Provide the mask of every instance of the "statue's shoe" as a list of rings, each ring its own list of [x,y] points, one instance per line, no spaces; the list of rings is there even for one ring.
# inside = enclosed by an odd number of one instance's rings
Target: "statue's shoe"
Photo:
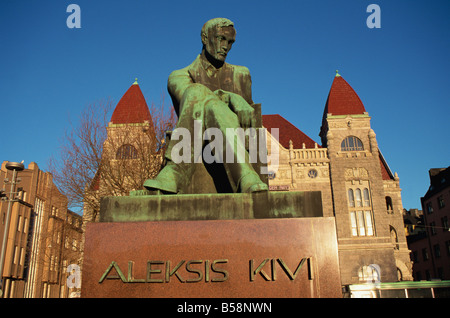
[[[253,185],[249,188],[247,192],[249,193],[260,192],[267,191],[269,190],[267,184],[266,184],[262,182]]]
[[[240,192],[244,193],[248,193],[259,192],[268,191],[268,187],[267,184],[263,183],[259,177],[256,173],[249,173],[240,179],[239,184]]]
[[[176,183],[172,181],[164,181],[158,180],[158,178],[154,179],[149,179],[145,181],[143,185],[147,190],[154,191],[160,191],[164,194],[176,194],[177,190]]]

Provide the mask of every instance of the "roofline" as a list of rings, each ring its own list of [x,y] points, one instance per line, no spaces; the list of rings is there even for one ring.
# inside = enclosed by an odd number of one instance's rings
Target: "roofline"
[[[368,113],[369,112],[364,112],[364,114],[354,114],[336,115],[331,114],[333,113],[328,113],[326,114],[326,118],[344,118],[348,117],[357,118],[366,118],[370,117]]]
[[[391,179],[395,179],[395,177],[387,162],[382,154],[381,150],[378,148],[380,158],[388,173]]]

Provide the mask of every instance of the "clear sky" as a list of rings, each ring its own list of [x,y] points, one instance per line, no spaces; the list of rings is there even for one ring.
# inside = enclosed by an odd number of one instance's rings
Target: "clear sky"
[[[336,69],[356,91],[372,119],[371,124],[377,136],[378,144],[392,171],[399,174],[404,208],[420,208],[420,197],[426,193],[429,184],[428,169],[450,166],[449,123],[450,89],[450,1],[376,0],[280,0],[276,1],[252,0],[210,1],[84,0],[0,0],[0,117],[1,123],[0,160],[35,162],[46,171],[48,158],[56,151],[70,119],[74,120],[86,105],[110,98],[117,102],[137,77],[141,89],[148,103],[159,103],[164,94],[169,102],[166,87],[170,71],[188,66],[201,50],[200,31],[204,22],[215,17],[227,17],[235,23],[238,37],[226,61],[247,66],[252,74],[254,102],[262,103],[263,114],[280,114],[317,142],[325,103]],[[381,10],[381,29],[367,28],[367,5],[377,3]],[[68,29],[66,8],[73,3],[81,7],[81,28]]]

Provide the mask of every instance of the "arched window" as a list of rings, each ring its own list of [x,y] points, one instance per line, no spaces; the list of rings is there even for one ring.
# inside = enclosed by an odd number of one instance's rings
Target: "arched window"
[[[356,207],[362,207],[362,203],[361,190],[358,188],[357,187],[355,191],[356,203]]]
[[[362,282],[373,283],[380,282],[380,271],[379,267],[375,264],[371,264],[369,265],[365,265],[359,268],[358,273],[359,281]]]
[[[347,186],[348,203],[348,207],[350,214],[350,221],[352,236],[374,236],[374,221],[372,213],[370,192],[369,189],[369,185],[367,181],[362,181],[362,185],[355,185],[348,183]]]
[[[369,191],[368,188],[364,188],[363,192],[364,198],[364,207],[370,207],[371,204],[370,203]]]
[[[341,151],[357,151],[364,150],[364,148],[361,140],[358,138],[354,136],[348,136],[342,141],[341,146]]]
[[[398,239],[397,232],[394,227],[390,226],[390,234],[391,242],[393,243],[394,247],[394,249],[399,249],[399,244]]]
[[[386,203],[387,213],[390,214],[394,213],[393,212],[393,206],[391,197],[387,196],[385,197]]]
[[[137,151],[135,147],[130,144],[125,144],[118,148],[116,155],[116,159],[137,159]]]
[[[354,193],[353,189],[348,189],[349,205],[349,207],[355,207]]]

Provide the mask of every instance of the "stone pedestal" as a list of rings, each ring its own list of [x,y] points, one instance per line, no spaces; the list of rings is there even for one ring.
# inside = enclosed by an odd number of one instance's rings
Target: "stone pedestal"
[[[300,192],[270,193],[261,195],[233,194],[124,197],[106,198],[102,203],[100,223],[87,224],[81,297],[122,297],[235,298],[342,297],[334,218],[325,218],[321,216],[320,193],[304,193]]]

